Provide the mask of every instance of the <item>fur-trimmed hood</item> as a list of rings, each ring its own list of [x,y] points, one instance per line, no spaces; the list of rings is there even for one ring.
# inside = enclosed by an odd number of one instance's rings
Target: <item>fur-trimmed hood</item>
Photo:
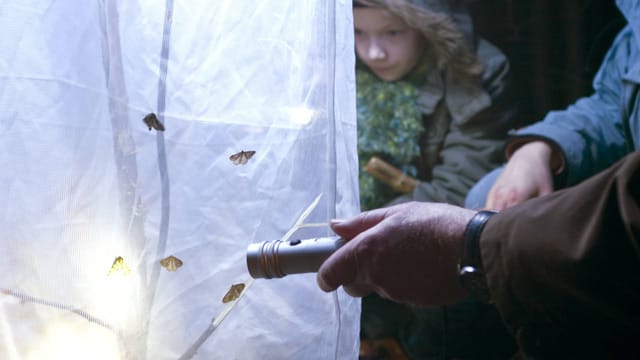
[[[446,0],[409,0],[413,5],[430,10],[430,11],[448,14],[465,37],[471,49],[475,50],[477,43],[477,39],[474,30],[473,22],[467,5],[468,1],[460,0],[456,1]]]

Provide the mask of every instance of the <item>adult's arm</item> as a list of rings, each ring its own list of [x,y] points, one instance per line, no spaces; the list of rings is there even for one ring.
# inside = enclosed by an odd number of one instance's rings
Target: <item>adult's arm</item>
[[[505,155],[509,159],[503,171],[487,195],[486,207],[500,210],[532,198],[550,193],[554,185],[559,188],[576,184],[588,177],[605,169],[626,154],[632,146],[626,138],[624,127],[629,121],[629,116],[634,116],[626,107],[624,99],[625,91],[629,92],[632,86],[638,87],[629,75],[635,71],[629,69],[640,55],[634,36],[630,28],[625,28],[617,37],[607,54],[593,82],[594,92],[591,96],[583,98],[565,110],[549,112],[544,120],[520,130],[512,135],[505,146]],[[533,143],[539,143],[535,147],[527,146]]]
[[[624,123],[629,120],[622,117],[634,114],[624,114],[627,106],[624,102],[625,82],[635,82],[628,76],[640,56],[637,41],[630,27],[625,27],[615,39],[604,60],[593,82],[594,91],[592,95],[580,99],[565,110],[549,112],[542,121],[517,131],[508,140],[505,150],[508,159],[521,145],[531,141],[542,140],[548,142],[552,149],[560,154],[553,154],[562,158],[563,166],[560,187],[573,185],[605,169],[621,158],[628,152],[630,145],[625,137]]]
[[[640,338],[640,151],[629,155],[605,171],[574,187],[531,200],[505,210],[491,218],[485,227],[480,242],[482,257],[492,298],[507,324],[516,336],[521,346],[531,354],[558,357],[569,354],[573,357],[586,348],[588,358],[611,358],[617,355],[633,355],[640,356],[640,348],[637,343]]]

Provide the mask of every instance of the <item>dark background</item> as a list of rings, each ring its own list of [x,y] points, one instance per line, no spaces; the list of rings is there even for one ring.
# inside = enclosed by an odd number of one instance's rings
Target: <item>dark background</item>
[[[470,5],[477,34],[490,41],[501,49],[510,60],[515,88],[519,102],[519,117],[523,125],[541,119],[548,111],[566,108],[578,98],[592,93],[592,81],[607,50],[618,32],[627,23],[616,7],[614,0],[476,0]]]

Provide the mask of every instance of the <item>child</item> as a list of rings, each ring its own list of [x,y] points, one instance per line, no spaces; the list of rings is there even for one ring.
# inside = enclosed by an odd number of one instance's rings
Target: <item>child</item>
[[[374,155],[420,181],[413,192],[398,198],[401,194],[363,171],[360,180],[362,210],[410,200],[444,202],[461,205],[468,190],[479,178],[502,162],[502,146],[508,130],[514,127],[513,106],[506,90],[509,69],[507,60],[501,52],[483,39],[475,39],[472,33],[464,34],[452,20],[446,0],[355,0],[354,5],[355,39],[358,62],[356,67],[359,146],[360,161],[363,167]],[[467,21],[470,17],[456,16]]]
[[[418,180],[412,192],[404,195],[362,171],[360,177],[361,207],[365,210],[410,200],[440,202],[461,205],[469,188],[486,173],[503,162],[502,147],[508,131],[514,127],[514,108],[507,91],[508,63],[504,55],[487,41],[474,38],[468,14],[458,8],[454,14],[445,0],[354,0],[358,126],[358,145],[361,168],[374,156],[398,168],[401,172]],[[389,302],[374,295],[364,298],[362,304],[362,334],[363,338],[398,337],[411,358],[425,358],[435,356],[492,357],[508,354],[515,348],[494,309],[486,304],[464,303],[445,308],[417,309]],[[454,18],[465,23],[456,25]],[[491,349],[484,353],[481,347]]]

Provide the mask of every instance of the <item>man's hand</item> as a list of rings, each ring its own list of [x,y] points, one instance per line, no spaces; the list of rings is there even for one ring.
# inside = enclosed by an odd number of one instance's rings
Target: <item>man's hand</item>
[[[515,152],[507,163],[503,171],[494,184],[488,194],[485,208],[499,211],[515,205],[532,198],[548,194],[553,191],[553,181],[551,164],[552,162],[552,150],[550,146],[544,142],[540,141],[536,141],[524,145]]]
[[[444,204],[411,202],[387,208],[378,209],[363,213],[349,220],[332,222],[332,229],[348,242],[324,262],[318,273],[318,285],[325,291],[332,291],[342,285],[346,292],[353,296],[362,296],[375,292],[390,300],[412,304],[433,305],[449,304],[463,299],[467,292],[459,285],[457,267],[462,246],[462,239],[466,225],[475,212],[470,210]]]

